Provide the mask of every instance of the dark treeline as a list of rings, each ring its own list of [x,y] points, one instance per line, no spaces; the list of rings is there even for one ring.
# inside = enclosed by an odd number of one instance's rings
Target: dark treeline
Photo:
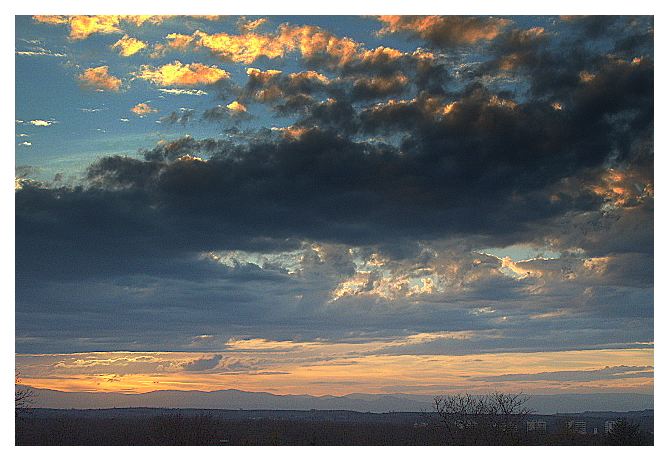
[[[250,420],[233,420],[217,418],[210,415],[191,415],[171,414],[144,418],[90,418],[71,415],[61,415],[45,418],[17,417],[16,444],[21,445],[433,445],[443,443],[442,435],[437,427],[384,423],[264,419]]]
[[[39,410],[32,414],[28,412],[16,417],[16,445],[446,445],[450,444],[479,445],[494,444],[515,445],[653,445],[653,435],[634,423],[622,422],[614,434],[580,434],[563,425],[549,432],[529,432],[521,426],[515,426],[507,437],[483,438],[462,428],[463,432],[454,438],[440,420],[432,415],[422,415],[414,423],[401,419],[394,422],[392,418],[376,421],[355,420],[343,421],[308,419],[284,419],[267,417],[248,419],[233,419],[206,412],[191,413],[175,411],[156,415],[123,415],[122,410],[115,416],[98,416],[76,412],[61,411],[50,414],[38,414]]]

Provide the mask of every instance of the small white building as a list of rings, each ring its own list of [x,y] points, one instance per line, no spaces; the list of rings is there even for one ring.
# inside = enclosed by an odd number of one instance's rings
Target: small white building
[[[617,421],[609,420],[610,421],[605,421],[604,426],[604,433],[607,434],[608,434],[613,431],[613,429]]]
[[[531,420],[527,421],[527,431],[530,432],[535,432],[533,431],[542,432],[546,432],[547,428],[547,425],[545,421],[539,420]]]
[[[586,434],[587,430],[587,426],[585,421],[573,420],[572,420],[568,422],[568,428],[574,432],[580,434]]]

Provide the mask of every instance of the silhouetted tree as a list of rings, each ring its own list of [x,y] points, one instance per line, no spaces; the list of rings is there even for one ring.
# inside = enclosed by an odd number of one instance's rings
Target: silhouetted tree
[[[625,419],[618,419],[615,423],[612,429],[608,434],[608,440],[611,445],[642,445],[642,437],[639,425],[628,421]]]
[[[23,412],[32,406],[35,395],[34,391],[30,388],[20,385],[20,373],[16,371],[15,376],[15,416],[19,416],[19,414]]]
[[[435,397],[433,407],[446,431],[447,442],[459,445],[511,445],[520,443],[519,434],[527,416],[533,411],[525,406],[529,398],[523,394],[509,394],[494,392],[490,394],[477,396],[469,394],[460,394]]]

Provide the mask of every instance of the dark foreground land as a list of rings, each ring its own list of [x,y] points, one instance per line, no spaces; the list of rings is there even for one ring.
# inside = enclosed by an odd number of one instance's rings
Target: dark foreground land
[[[453,443],[444,427],[433,414],[401,412],[383,413],[367,413],[348,411],[203,410],[131,408],[132,409],[73,410],[32,409],[16,418],[16,445],[441,445]],[[546,431],[527,431],[526,427],[519,428],[506,443],[525,445],[609,445],[614,444],[653,445],[653,411],[647,410],[642,412],[616,413],[590,413],[555,415],[532,415],[531,420],[546,422]],[[638,432],[621,440],[604,433],[605,421],[623,418],[638,428]],[[581,434],[569,429],[569,421],[585,421],[587,434]],[[462,443],[478,444],[471,441]]]
[[[16,445],[444,445],[459,443],[450,439],[444,426],[434,414],[409,412],[372,413],[338,410],[287,411],[275,410],[207,410],[136,408],[97,410],[55,410],[38,408],[24,412],[16,418]],[[513,437],[500,443],[526,445],[653,445],[653,410],[637,412],[619,413],[607,412],[548,415],[532,415],[528,420],[546,422],[546,431],[528,431],[525,424],[513,433]],[[637,429],[634,433],[615,437],[605,433],[605,421],[624,420]],[[569,428],[569,421],[579,421],[585,424],[586,434],[581,434]],[[460,443],[478,444],[470,439],[461,439]]]

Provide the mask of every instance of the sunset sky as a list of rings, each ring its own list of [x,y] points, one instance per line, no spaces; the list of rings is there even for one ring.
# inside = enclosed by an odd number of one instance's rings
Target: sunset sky
[[[143,392],[159,389],[231,389],[301,394],[485,392],[494,389],[536,393],[653,392],[653,124],[653,17],[273,16],[16,16],[16,52],[16,364],[24,384],[59,390]]]

